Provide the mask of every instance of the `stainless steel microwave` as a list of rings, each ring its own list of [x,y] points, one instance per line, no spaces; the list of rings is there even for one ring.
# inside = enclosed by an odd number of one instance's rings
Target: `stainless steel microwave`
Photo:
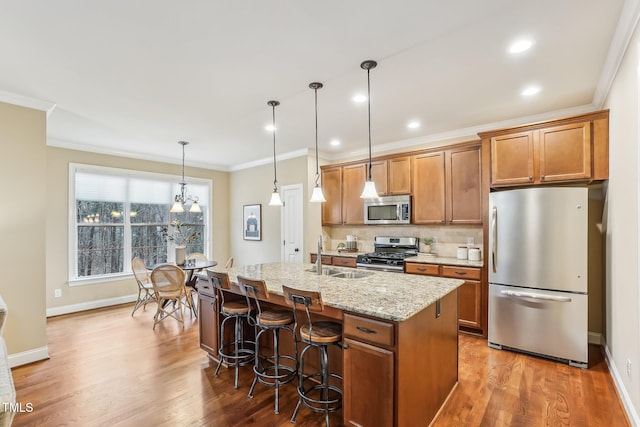
[[[411,201],[409,195],[404,195],[400,196],[389,196],[372,199],[366,199],[364,203],[364,220],[365,224],[410,224]]]

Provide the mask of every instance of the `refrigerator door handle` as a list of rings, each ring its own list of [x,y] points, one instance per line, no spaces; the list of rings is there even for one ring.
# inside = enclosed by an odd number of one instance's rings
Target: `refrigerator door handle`
[[[501,294],[508,296],[528,298],[550,301],[559,302],[570,302],[573,300],[568,297],[561,297],[548,295],[540,294],[529,292],[522,292],[516,291],[502,290]]]
[[[492,214],[491,228],[492,238],[492,263],[493,273],[497,272],[497,259],[496,261],[497,253],[497,207],[493,207]]]

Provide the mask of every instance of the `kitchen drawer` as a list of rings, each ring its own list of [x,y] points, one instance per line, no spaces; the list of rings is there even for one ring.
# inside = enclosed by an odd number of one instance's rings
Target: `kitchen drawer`
[[[324,265],[332,265],[332,259],[333,257],[329,255],[322,255],[321,258],[321,263]],[[310,259],[311,263],[315,263],[317,259],[317,255],[315,254],[311,254]]]
[[[414,263],[406,262],[405,265],[405,273],[412,274],[428,275],[435,276],[439,276],[439,265],[419,263]]]
[[[333,256],[332,259],[332,265],[339,266],[356,268],[356,258],[351,257],[347,257]]]
[[[389,347],[394,346],[394,324],[344,313],[343,331],[344,335],[358,340]]]
[[[197,288],[199,293],[210,297],[215,297],[216,295],[215,290],[212,285],[208,280],[204,280],[199,278],[197,282]]]
[[[468,280],[481,280],[481,270],[478,268],[463,267],[449,266],[442,266],[442,271],[441,276],[443,277],[456,278]]]

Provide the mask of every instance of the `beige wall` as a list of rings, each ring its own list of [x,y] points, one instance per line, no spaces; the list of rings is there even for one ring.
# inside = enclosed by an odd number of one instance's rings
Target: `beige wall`
[[[49,207],[45,204],[47,188],[46,173],[46,112],[0,103],[0,138],[3,154],[0,158],[0,178],[3,183],[3,207],[0,211],[0,233],[3,241],[0,247],[0,291],[8,306],[9,314],[4,332],[9,354],[41,350],[46,351],[45,280],[45,221]]]
[[[640,408],[640,300],[638,266],[640,262],[638,254],[638,243],[640,239],[638,227],[639,218],[638,213],[639,172],[638,157],[640,108],[639,104],[640,90],[639,68],[640,64],[640,31],[636,28],[626,54],[612,86],[607,101],[607,106],[610,110],[610,176],[608,194],[606,245],[607,254],[606,279],[606,308],[605,312],[606,348],[612,358],[614,375],[618,376],[633,406],[632,411],[635,424],[639,423],[638,412]],[[632,363],[631,377],[627,377],[626,368],[627,359]]]
[[[248,169],[231,172],[230,189],[230,203],[231,249],[232,255],[238,265],[278,261],[281,259],[281,208],[268,205],[273,187],[273,165],[269,164]],[[320,232],[320,205],[308,203],[310,195],[310,190],[315,174],[315,159],[305,155],[300,157],[279,161],[277,165],[279,187],[296,184],[303,184],[303,222],[304,242],[303,253],[308,254],[310,246]],[[249,204],[262,204],[262,241],[243,240],[242,207]],[[308,262],[309,256],[305,255],[303,261]]]
[[[180,165],[144,161],[135,159],[49,147],[47,153],[46,180],[47,184],[46,205],[46,250],[47,256],[46,279],[46,295],[47,309],[77,304],[84,304],[103,299],[110,299],[137,294],[137,288],[132,277],[124,280],[78,286],[68,286],[68,189],[69,163],[78,163],[142,171],[180,175]],[[212,192],[213,198],[211,216],[212,225],[210,246],[212,259],[224,263],[229,255],[229,174],[225,172],[186,167],[185,174],[193,177],[211,179],[213,184]],[[62,297],[54,299],[54,289],[62,289]]]

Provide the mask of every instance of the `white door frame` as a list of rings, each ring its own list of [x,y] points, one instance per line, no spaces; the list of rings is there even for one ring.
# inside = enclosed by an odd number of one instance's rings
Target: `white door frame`
[[[286,208],[281,209],[281,236],[280,240],[283,244],[281,246],[281,262],[287,262],[285,250],[285,223],[297,223],[299,228],[298,231],[300,238],[300,258],[302,263],[304,259],[304,218],[303,195],[304,195],[303,188],[303,184],[292,184],[290,185],[281,186],[281,195],[288,190],[295,190],[300,197],[299,210],[295,212],[295,216],[301,220],[297,221],[286,217],[286,213],[290,211]],[[283,200],[287,199],[283,196]]]

